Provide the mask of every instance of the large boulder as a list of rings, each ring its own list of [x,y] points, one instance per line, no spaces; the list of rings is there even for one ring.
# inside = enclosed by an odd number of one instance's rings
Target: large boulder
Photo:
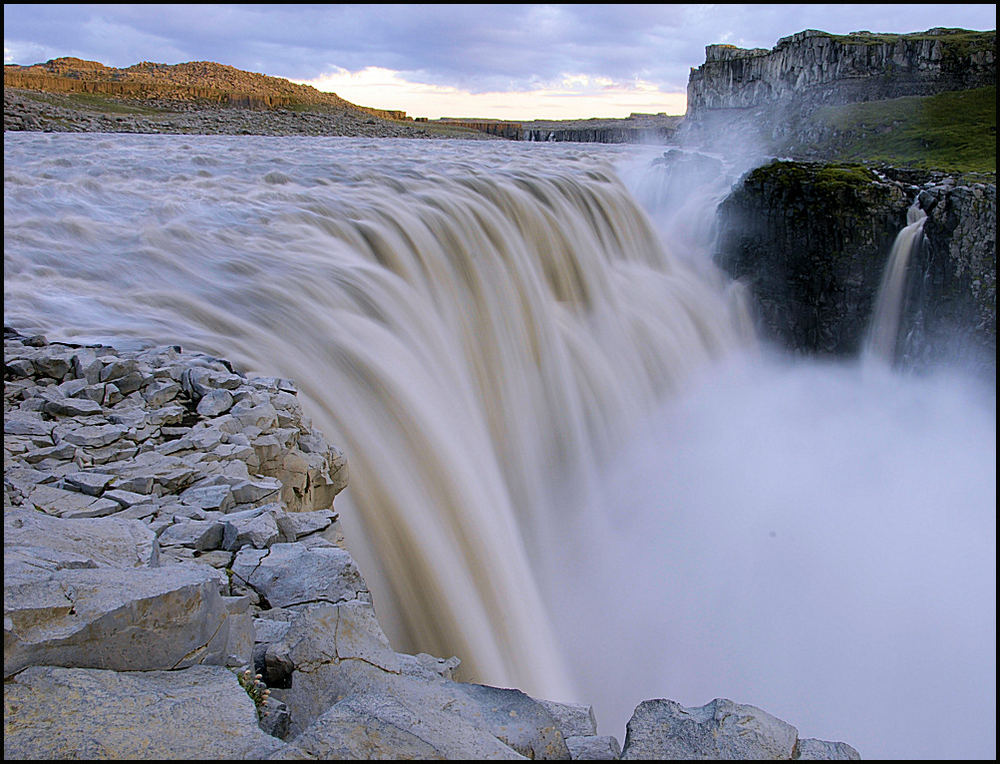
[[[259,729],[256,706],[240,685],[233,671],[217,666],[196,666],[177,671],[121,672],[92,669],[33,666],[4,683],[4,759],[58,759],[227,760],[266,756],[282,744]]]
[[[131,671],[181,667],[197,664],[241,665],[248,662],[253,643],[251,615],[232,611],[222,594],[218,571],[204,565],[179,565],[167,567],[127,569],[109,567],[11,572],[4,570],[4,674],[6,678],[30,665],[50,665]]]
[[[640,702],[628,724],[621,759],[756,759],[785,760],[798,759],[804,751],[806,758],[859,759],[857,752],[846,744],[807,740],[801,751],[797,728],[753,706],[736,703],[727,699],[716,699],[703,706],[688,708],[666,698]]]

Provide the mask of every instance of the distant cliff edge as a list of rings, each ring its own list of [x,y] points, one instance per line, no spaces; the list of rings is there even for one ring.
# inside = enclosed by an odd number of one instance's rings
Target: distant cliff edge
[[[728,146],[736,136],[751,140],[761,152],[784,152],[812,158],[831,158],[843,150],[844,136],[855,138],[898,131],[907,126],[898,113],[888,114],[889,107],[874,106],[862,115],[848,107],[866,103],[892,103],[896,112],[907,110],[917,116],[924,99],[962,91],[981,93],[992,102],[996,83],[996,32],[935,28],[916,34],[887,34],[864,32],[840,35],[809,29],[779,40],[773,49],[743,49],[728,45],[707,45],[705,63],[689,72],[688,109],[682,134],[697,142],[725,140]],[[988,142],[995,144],[995,115],[993,130]]]

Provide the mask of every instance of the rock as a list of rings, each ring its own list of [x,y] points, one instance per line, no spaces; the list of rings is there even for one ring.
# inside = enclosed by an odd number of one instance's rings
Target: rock
[[[597,725],[592,706],[578,704],[562,703],[545,700],[537,700],[541,705],[551,714],[564,738],[583,736],[593,736],[597,734]]]
[[[321,547],[305,548],[300,544],[276,543],[268,549],[254,549],[245,547],[239,551],[232,565],[233,577],[255,591],[273,607],[286,607],[299,604],[325,602],[333,604],[358,599],[362,594],[367,596],[367,588],[350,554],[336,547]]]
[[[28,668],[4,684],[4,759],[202,760],[207,759],[233,760],[245,758],[252,753],[262,758],[283,745],[259,729],[256,707],[230,670],[213,666],[197,666],[175,671],[116,672],[92,669],[37,666]]]
[[[64,518],[75,518],[100,517],[114,513],[119,509],[119,505],[114,501],[104,498],[97,498],[74,491],[69,491],[49,485],[37,485],[26,498],[26,504],[46,513]]]
[[[841,742],[830,742],[814,739],[799,739],[796,759],[802,760],[861,760],[860,754],[853,747]]]
[[[791,759],[794,754],[798,737],[796,728],[753,706],[738,704],[726,699],[716,699],[701,707],[686,708],[671,700],[646,700],[639,704],[628,724],[621,759]]]
[[[161,546],[185,546],[197,551],[208,551],[221,548],[225,531],[223,523],[213,520],[200,520],[195,519],[179,521],[169,526],[157,537]]]
[[[98,403],[89,399],[54,397],[47,400],[43,406],[43,411],[49,415],[72,417],[93,415],[102,413],[102,406]]]
[[[139,521],[114,518],[76,519],[64,520],[52,517],[34,510],[5,510],[4,515],[4,573],[14,570],[15,556],[27,566],[55,570],[65,567],[116,567],[121,568],[152,567],[157,564],[158,550],[154,533]]]
[[[199,565],[180,565],[151,568],[122,569],[118,568],[72,569],[11,574],[4,570],[4,664],[5,678],[31,665],[57,665],[131,671],[184,667],[201,663],[218,664],[228,662],[231,641],[252,644],[252,625],[248,619],[230,623],[230,614],[221,595],[218,574],[214,569]],[[235,632],[243,628],[247,636]]]
[[[255,517],[235,520],[230,519],[225,522],[223,540],[221,546],[224,550],[234,551],[248,545],[258,549],[264,549],[277,542],[280,536],[279,529],[272,514],[265,512]]]
[[[570,753],[570,757],[574,760],[618,760],[621,756],[621,748],[616,738],[609,736],[588,735],[567,737],[565,741]]]
[[[214,417],[219,416],[227,412],[233,406],[234,400],[232,395],[228,390],[222,389],[216,389],[209,392],[202,397],[197,406],[197,411],[201,416],[208,417]]]
[[[96,497],[101,496],[107,486],[113,481],[115,476],[107,474],[95,472],[76,472],[65,475],[62,480],[63,487]]]
[[[317,759],[442,759],[465,760],[520,759],[525,758],[489,734],[449,714],[434,711],[418,704],[407,703],[391,695],[371,693],[362,695],[352,695],[333,705],[292,741],[294,746]]]

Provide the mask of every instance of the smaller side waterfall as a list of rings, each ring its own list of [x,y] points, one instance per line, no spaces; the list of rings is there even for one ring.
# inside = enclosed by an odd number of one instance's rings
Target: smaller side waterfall
[[[923,228],[927,215],[916,202],[907,211],[907,225],[901,230],[893,244],[881,281],[869,330],[862,353],[864,358],[875,358],[891,365],[895,359],[895,353],[903,311],[908,267],[911,258],[919,252],[923,238]]]

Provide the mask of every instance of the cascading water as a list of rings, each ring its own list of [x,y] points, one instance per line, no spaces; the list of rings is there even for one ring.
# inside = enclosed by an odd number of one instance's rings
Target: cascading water
[[[904,302],[909,262],[918,254],[923,238],[923,229],[927,215],[915,202],[907,211],[907,224],[897,236],[889,255],[877,296],[869,331],[863,350],[865,357],[891,364],[895,361],[896,350],[904,307]]]
[[[621,735],[637,702],[660,696],[697,706],[721,695],[758,706],[796,725],[802,735],[846,740],[868,757],[995,757],[995,388],[985,392],[945,373],[905,379],[890,369],[769,359],[756,352],[737,288],[725,282],[708,262],[713,207],[733,176],[702,156],[669,169],[651,150],[625,146],[238,137],[6,134],[4,322],[57,340],[122,342],[124,337],[180,344],[226,357],[246,371],[292,377],[317,427],[347,454],[352,483],[337,502],[349,541],[395,649],[462,658],[465,678],[520,688],[538,697],[594,703],[604,734]]]
[[[5,188],[5,321],[62,338],[132,336],[189,344],[218,353],[247,368],[294,376],[327,437],[345,447],[352,476],[344,525],[396,648],[462,657],[467,676],[559,699],[576,696],[551,630],[532,561],[546,552],[540,541],[549,527],[574,522],[572,485],[587,479],[642,415],[711,359],[740,345],[744,337],[725,298],[662,248],[648,221],[606,164],[568,150],[548,151],[545,171],[496,149],[406,143],[119,139],[115,144],[92,136],[57,140],[33,137],[10,147]]]

